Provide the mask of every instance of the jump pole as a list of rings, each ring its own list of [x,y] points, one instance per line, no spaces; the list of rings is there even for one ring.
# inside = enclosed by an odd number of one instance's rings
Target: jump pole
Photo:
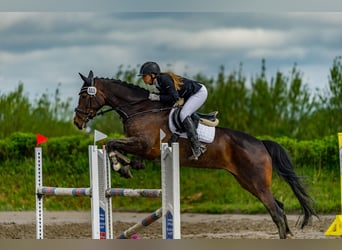
[[[120,234],[117,238],[118,239],[128,239],[130,238],[137,232],[141,229],[148,226],[157,220],[161,217],[162,217],[162,208],[160,208],[142,220],[141,222],[137,223]]]
[[[334,221],[324,234],[324,235],[329,236],[342,236],[342,132],[339,132],[338,135],[339,150],[340,168],[340,183],[341,201],[341,213],[340,215],[336,215],[336,217]]]
[[[154,189],[147,190],[141,189],[136,190],[132,189],[114,189],[108,190],[108,194],[115,196],[144,197],[162,197],[162,207],[153,213],[123,232],[118,235],[116,239],[128,239],[142,228],[146,227],[162,217],[162,239],[181,239],[180,208],[180,181],[179,166],[180,168],[179,159],[179,143],[173,143],[170,148],[167,143],[161,143],[162,139],[165,137],[165,133],[160,129],[160,140],[161,162],[161,178],[162,190]]]

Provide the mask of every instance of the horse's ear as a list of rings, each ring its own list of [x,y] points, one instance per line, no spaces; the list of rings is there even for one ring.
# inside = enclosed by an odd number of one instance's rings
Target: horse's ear
[[[81,78],[84,82],[84,86],[90,86],[91,81],[89,81],[91,80],[83,75],[84,74],[79,73],[79,74]]]
[[[90,70],[88,75],[88,79],[91,80],[93,77],[93,72],[94,71]]]

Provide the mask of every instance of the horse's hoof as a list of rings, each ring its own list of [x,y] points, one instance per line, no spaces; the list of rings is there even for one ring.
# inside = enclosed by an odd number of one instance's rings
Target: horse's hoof
[[[290,231],[289,230],[286,234],[288,239],[289,238],[290,239],[294,237],[294,234]]]
[[[129,167],[131,166],[127,165],[122,167],[121,167],[118,172],[119,173],[121,177],[129,179],[129,178],[133,178],[133,176],[130,171]]]
[[[292,234],[288,234],[286,238],[286,239],[290,239],[294,238]]]
[[[119,171],[121,167],[121,164],[117,159],[115,152],[111,151],[113,152],[110,152],[108,156],[110,160],[110,164],[113,170],[115,171]]]
[[[118,161],[117,163],[113,164],[115,163],[111,164],[113,170],[115,171],[119,171],[121,167],[121,165]]]

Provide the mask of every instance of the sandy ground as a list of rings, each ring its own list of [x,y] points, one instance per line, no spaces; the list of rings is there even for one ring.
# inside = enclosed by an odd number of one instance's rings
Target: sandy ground
[[[261,215],[252,215],[230,214],[219,215],[199,214],[181,214],[181,235],[182,239],[278,239],[278,232],[269,215],[265,214]],[[44,211],[44,239],[91,239],[91,231],[90,212],[76,212],[72,211],[58,212],[50,212]],[[35,212],[0,212],[0,239],[36,239],[36,233]],[[289,226],[294,235],[291,239],[342,239],[340,236],[324,236],[324,233],[334,221],[336,217],[335,215],[321,215],[319,220],[314,217],[311,224],[302,230],[294,226],[299,215],[288,215]],[[113,213],[113,221],[114,235],[116,236],[131,226],[145,218],[149,214],[141,213]],[[154,223],[138,232],[137,235],[139,239],[162,239],[162,224],[160,219]]]

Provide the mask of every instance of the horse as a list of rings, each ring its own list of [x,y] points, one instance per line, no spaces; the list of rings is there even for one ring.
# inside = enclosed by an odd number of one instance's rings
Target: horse
[[[207,150],[198,160],[190,160],[191,150],[190,144],[186,138],[179,138],[180,166],[214,169],[224,169],[234,176],[239,185],[256,197],[265,207],[277,227],[280,239],[285,239],[293,235],[289,227],[284,209],[284,204],[275,198],[270,189],[272,181],[272,171],[274,170],[288,183],[299,202],[303,215],[299,216],[297,223],[303,229],[311,220],[313,216],[319,217],[313,208],[313,201],[305,189],[301,180],[294,171],[292,162],[284,148],[275,141],[267,140],[260,140],[253,136],[241,131],[217,126],[215,130],[214,142],[206,144]],[[78,105],[75,110],[74,123],[77,128],[82,129],[86,127],[88,121],[100,114],[112,110],[118,113],[122,122],[125,138],[111,139],[105,144],[109,155],[117,156],[121,162],[136,168],[143,167],[140,160],[130,161],[126,155],[134,155],[142,159],[153,160],[160,159],[160,128],[166,133],[163,141],[168,141],[172,135],[168,125],[168,118],[172,108],[148,99],[149,90],[130,83],[115,79],[94,77],[91,70],[87,77],[79,73],[83,83],[79,95]],[[110,106],[110,110],[100,111],[103,106]],[[113,157],[111,161],[115,168],[118,163]],[[125,177],[131,177],[128,173],[121,168],[122,174],[126,173]]]

